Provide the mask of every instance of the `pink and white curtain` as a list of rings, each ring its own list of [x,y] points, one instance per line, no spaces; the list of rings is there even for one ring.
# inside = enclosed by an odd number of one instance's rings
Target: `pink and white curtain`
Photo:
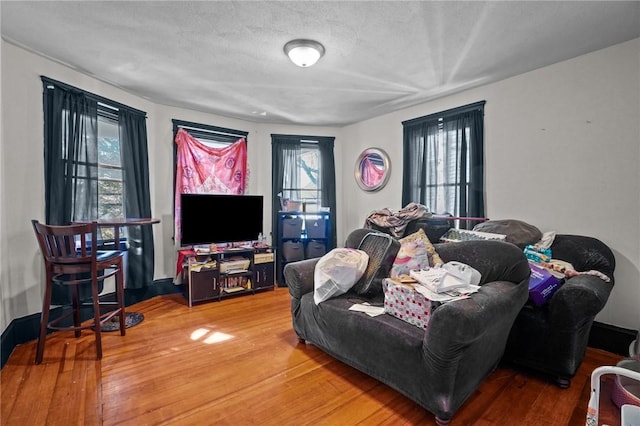
[[[231,145],[220,148],[216,148],[205,145],[192,136],[181,127],[176,133],[175,142],[177,146],[175,205],[176,241],[180,241],[180,195],[184,193],[195,193],[244,194],[248,182],[247,153],[246,140],[241,138]]]

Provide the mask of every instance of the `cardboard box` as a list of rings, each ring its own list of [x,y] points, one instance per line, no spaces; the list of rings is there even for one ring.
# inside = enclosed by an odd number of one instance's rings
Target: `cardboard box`
[[[529,262],[531,273],[529,284],[529,298],[536,306],[540,306],[547,302],[561,285],[564,281],[556,277],[547,269],[534,263]]]
[[[387,278],[383,281],[384,297],[384,308],[385,312],[422,329],[427,329],[432,310],[435,304],[424,296],[414,290],[413,284],[401,283],[398,279]]]

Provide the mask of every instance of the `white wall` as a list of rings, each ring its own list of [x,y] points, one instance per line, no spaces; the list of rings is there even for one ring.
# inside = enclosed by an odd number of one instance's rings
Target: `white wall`
[[[401,209],[402,121],[486,99],[485,115],[486,215],[494,219],[520,219],[537,226],[543,231],[594,236],[610,246],[616,257],[616,285],[605,308],[597,317],[598,321],[626,328],[640,329],[640,115],[640,38],[505,80],[363,122],[344,128],[343,160],[345,164],[342,178],[345,203],[340,208],[339,230],[347,230],[360,226],[370,211],[384,207]],[[365,193],[358,188],[353,177],[353,166],[359,153],[366,147],[380,147],[390,154],[392,167],[389,184],[378,193]]]
[[[0,173],[2,173],[0,223],[1,258],[0,265],[0,292],[2,311],[0,318],[0,329],[4,331],[12,320],[41,311],[43,274],[41,258],[30,223],[31,218],[44,220],[43,112],[41,74],[147,112],[151,202],[153,216],[161,219],[161,223],[154,226],[155,256],[154,279],[174,277],[176,268],[176,254],[173,238],[173,170],[172,119],[177,119],[248,131],[248,160],[250,171],[248,194],[265,194],[265,232],[270,233],[271,133],[315,135],[338,137],[341,129],[304,126],[266,125],[155,104],[3,41],[1,45],[2,61],[2,140],[0,146]],[[342,167],[338,158],[336,167]]]
[[[271,133],[335,136],[338,204],[337,230],[339,243],[354,227],[360,227],[372,209],[401,207],[402,121],[485,99],[487,216],[494,218],[520,218],[546,230],[597,236],[614,249],[618,263],[615,290],[598,320],[613,325],[634,329],[640,327],[640,196],[638,162],[640,158],[640,68],[640,40],[635,40],[536,71],[340,129],[254,123],[155,104],[2,41],[1,48],[2,100],[1,104],[0,187],[0,293],[2,309],[0,328],[3,332],[12,320],[41,311],[42,263],[29,220],[44,217],[42,74],[147,112],[152,213],[163,221],[154,227],[155,249],[155,280],[173,276],[175,265],[172,219],[172,118],[249,131],[249,193],[265,195],[265,230],[270,231]],[[377,193],[366,193],[360,190],[353,177],[355,161],[362,149],[374,146],[388,151],[393,167],[388,185]]]

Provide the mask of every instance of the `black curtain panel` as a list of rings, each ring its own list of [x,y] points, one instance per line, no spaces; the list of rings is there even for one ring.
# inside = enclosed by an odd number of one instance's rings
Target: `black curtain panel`
[[[42,76],[44,113],[45,201],[46,223],[54,225],[65,225],[75,221],[96,220],[98,215],[98,114],[107,114],[115,120],[117,115],[123,174],[124,212],[128,218],[151,218],[146,122],[146,113],[61,82]],[[151,225],[128,228],[127,288],[142,288],[152,283],[154,266],[154,245]],[[109,112],[101,112],[105,107]]]
[[[277,212],[281,210],[281,198],[298,199],[296,195],[284,190],[285,186],[285,179],[288,179],[287,186],[298,188],[297,159],[299,158],[301,150],[301,144],[297,138],[292,138],[282,135],[272,135],[272,238],[272,244],[275,244],[278,233],[278,227]]]
[[[403,206],[413,202],[425,205],[434,213],[449,213],[455,216],[470,217],[484,217],[484,148],[483,133],[484,101],[403,122],[403,175],[402,198]]]
[[[88,220],[97,217],[97,167],[98,161],[97,138],[97,101],[89,97],[82,91],[73,89],[50,80],[43,78],[44,132],[45,184],[45,220],[48,225],[67,225],[76,220]]]
[[[124,179],[124,195],[125,215],[130,218],[152,218],[150,196],[146,118],[146,114],[140,112],[124,110],[118,110],[119,136],[122,152],[122,164]],[[127,231],[128,254],[127,258],[126,283],[127,289],[137,289],[145,287],[153,282],[154,264],[154,245],[152,225],[130,226]]]
[[[319,141],[319,145],[321,160],[321,186],[322,206],[329,207],[334,220],[331,229],[332,247],[337,247],[336,213],[336,186],[335,171],[334,148],[334,138],[324,138]]]

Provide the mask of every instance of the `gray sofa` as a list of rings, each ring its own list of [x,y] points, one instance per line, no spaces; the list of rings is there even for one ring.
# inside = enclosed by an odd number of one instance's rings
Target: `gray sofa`
[[[469,298],[441,305],[433,311],[426,331],[387,314],[373,317],[347,310],[353,303],[364,299],[352,291],[316,305],[313,299],[315,258],[287,264],[284,271],[290,294],[293,328],[301,341],[315,345],[330,355],[392,387],[434,414],[438,424],[448,424],[455,413],[499,363],[503,354],[512,324],[528,298],[528,280],[530,273],[528,263],[521,250],[513,244],[493,241],[471,241],[452,244],[435,244],[436,249],[445,262],[455,260],[472,266],[482,273],[481,290]],[[356,230],[348,237],[346,246],[357,247],[357,243],[368,230]],[[382,303],[384,296],[381,292],[366,299],[373,303]]]

